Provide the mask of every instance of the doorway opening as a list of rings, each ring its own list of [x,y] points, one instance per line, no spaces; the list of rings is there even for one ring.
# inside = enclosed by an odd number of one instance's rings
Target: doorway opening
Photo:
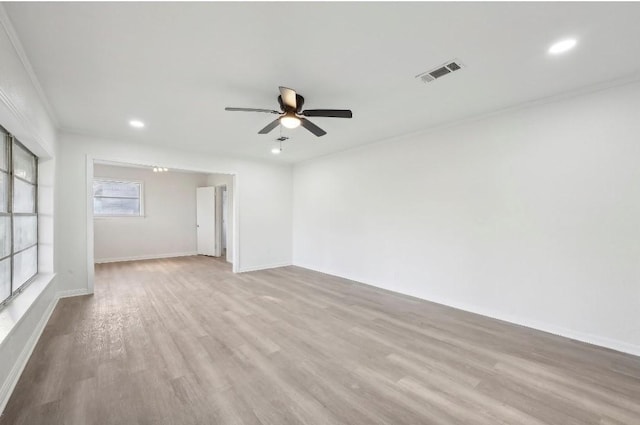
[[[216,173],[203,170],[186,170],[148,164],[139,164],[119,161],[94,159],[87,157],[87,245],[88,289],[91,294],[94,288],[95,264],[102,263],[176,257],[202,254],[216,257],[230,264],[233,272],[238,272],[237,215],[237,205],[235,194],[236,175],[232,173]],[[201,189],[211,193],[211,220],[199,217]],[[203,224],[210,225],[213,249],[206,252],[201,252],[199,229]]]
[[[219,174],[211,174],[208,178],[209,185],[197,188],[197,236],[198,254],[222,258],[233,264],[233,235],[232,231],[234,219],[229,212],[233,210],[233,180],[231,175]]]

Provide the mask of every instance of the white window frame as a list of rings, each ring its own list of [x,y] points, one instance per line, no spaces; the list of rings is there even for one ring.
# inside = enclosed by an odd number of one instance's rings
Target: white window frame
[[[93,196],[93,189],[92,190],[92,203],[93,215],[94,219],[114,219],[131,218],[135,219],[140,218],[145,218],[145,214],[144,201],[145,197],[144,186],[144,182],[140,180],[120,179],[114,178],[94,177],[92,181],[92,187],[95,182],[127,183],[135,183],[140,185],[140,193],[139,197],[140,205],[140,211],[139,215],[124,215],[96,214],[94,207],[95,194]],[[121,198],[124,199],[135,199],[133,198]]]
[[[8,297],[4,299],[0,299],[0,311],[28,287],[37,277],[40,271],[40,265],[39,256],[40,246],[38,202],[39,192],[39,180],[38,175],[39,157],[32,152],[15,137],[0,125],[0,137],[4,138],[6,142],[7,170],[2,171],[8,180],[7,184],[8,194],[8,211],[1,214],[10,218],[10,225],[11,241],[10,254],[1,259],[10,261],[10,293]],[[28,247],[24,247],[16,251],[14,245],[15,232],[14,223],[15,216],[36,216],[36,242]],[[36,249],[36,269],[35,273],[25,281],[19,284],[19,288],[14,288],[15,283],[14,280],[15,266],[14,259],[16,255],[35,247]],[[14,192],[15,178],[34,187],[34,213],[19,213],[14,211]],[[14,152],[16,145],[35,158],[34,183],[14,174],[14,165],[15,158]]]

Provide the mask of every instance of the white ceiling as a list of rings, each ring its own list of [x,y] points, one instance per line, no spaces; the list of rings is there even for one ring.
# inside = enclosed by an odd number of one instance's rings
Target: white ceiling
[[[616,79],[640,77],[640,56],[633,47],[640,38],[640,3],[288,3],[4,3],[6,9],[62,129],[106,137],[272,160],[295,162],[549,96]],[[275,116],[256,113],[224,112],[224,106],[277,108],[278,85],[294,88],[306,98],[305,108],[352,108],[354,119],[313,118],[329,134],[319,139],[301,128],[282,132],[291,138],[278,158],[269,153],[279,129],[265,136],[256,133]],[[427,86],[413,76],[456,57],[467,67]],[[552,57],[546,52],[551,42],[570,36],[577,37],[579,45],[567,55]],[[130,118],[139,118],[148,125],[140,131],[127,126]]]

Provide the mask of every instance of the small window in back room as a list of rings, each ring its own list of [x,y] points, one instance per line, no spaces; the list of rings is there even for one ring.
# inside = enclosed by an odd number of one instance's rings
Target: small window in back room
[[[143,216],[143,186],[142,182],[130,181],[119,181],[103,179],[95,179],[93,183],[93,196],[94,216],[99,217],[136,217]]]

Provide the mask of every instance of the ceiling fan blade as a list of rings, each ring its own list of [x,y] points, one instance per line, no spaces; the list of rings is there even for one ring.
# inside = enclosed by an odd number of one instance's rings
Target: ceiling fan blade
[[[267,113],[280,114],[280,112],[273,110],[266,109],[248,108],[247,108],[226,107],[224,111],[233,111],[254,112],[263,112]]]
[[[326,131],[325,131],[310,121],[304,118],[300,118],[301,122],[301,125],[308,130],[318,137],[320,137],[326,134]]]
[[[295,111],[297,110],[297,105],[296,92],[292,89],[280,86],[279,88],[282,100],[285,105],[291,108]]]
[[[322,109],[314,109],[312,110],[306,110],[302,112],[302,115],[310,117],[326,117],[347,118],[352,118],[352,110],[344,110]]]
[[[258,132],[258,134],[266,134],[273,130],[275,128],[280,124],[279,118],[268,124],[268,125]]]

